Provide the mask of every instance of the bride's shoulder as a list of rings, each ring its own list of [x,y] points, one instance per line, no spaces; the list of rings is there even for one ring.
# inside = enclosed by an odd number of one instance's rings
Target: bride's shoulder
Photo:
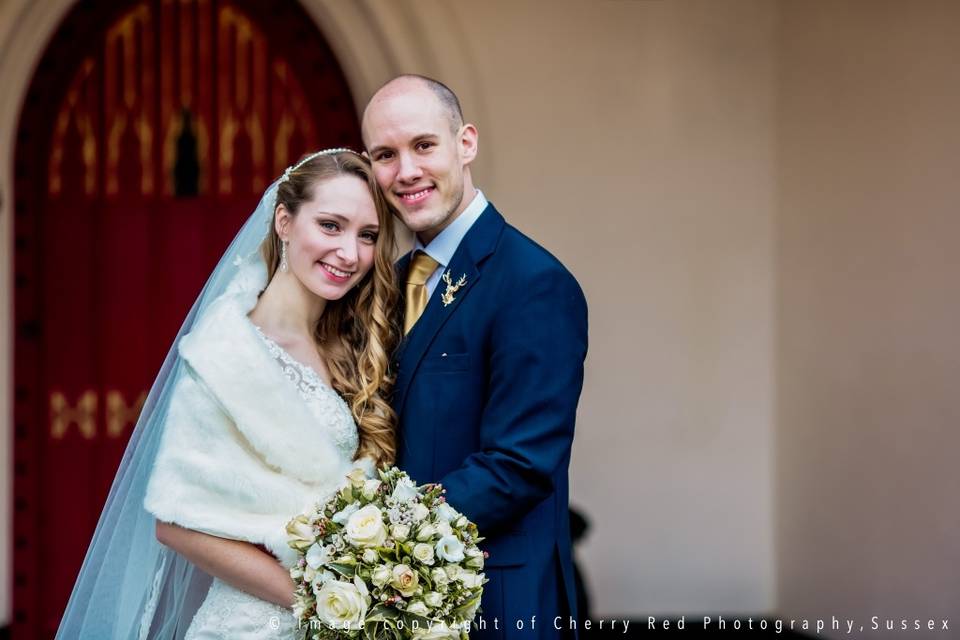
[[[249,310],[244,295],[228,292],[216,299],[201,313],[187,333],[182,336],[178,344],[178,353],[189,361],[222,355],[224,350],[228,350],[238,342],[249,342],[255,335],[246,314]]]
[[[266,285],[266,270],[261,260],[254,261],[240,261],[237,271],[233,274],[223,292],[206,307],[197,311],[197,316],[188,333],[182,336],[178,348],[183,356],[185,348],[188,352],[194,351],[206,344],[215,345],[239,339],[250,339],[252,328],[246,316],[254,308],[260,293]]]

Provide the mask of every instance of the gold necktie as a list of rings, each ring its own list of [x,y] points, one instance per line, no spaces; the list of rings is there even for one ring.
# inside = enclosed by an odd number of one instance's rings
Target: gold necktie
[[[426,282],[440,264],[423,251],[416,251],[410,263],[406,279],[406,294],[404,324],[404,335],[408,333],[422,314],[427,304],[428,299]]]

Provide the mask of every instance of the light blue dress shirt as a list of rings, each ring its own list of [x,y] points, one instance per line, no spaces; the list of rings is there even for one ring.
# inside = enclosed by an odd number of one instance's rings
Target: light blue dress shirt
[[[423,251],[440,264],[426,282],[428,300],[432,295],[459,245],[469,230],[489,204],[482,192],[477,188],[475,197],[464,211],[447,227],[436,236],[428,245],[424,246],[416,236],[413,251]]]

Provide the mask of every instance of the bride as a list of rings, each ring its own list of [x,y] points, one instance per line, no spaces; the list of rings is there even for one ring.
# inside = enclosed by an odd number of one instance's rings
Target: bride
[[[392,262],[395,251],[392,216],[375,183],[368,161],[350,150],[334,149],[314,153],[290,168],[267,192],[209,279],[160,372],[132,436],[58,632],[58,638],[293,638],[299,636],[292,610],[294,587],[288,571],[296,556],[286,544],[285,523],[332,491],[352,468],[392,463],[395,455],[394,414],[385,397],[390,390],[389,357],[400,335],[392,320],[399,294]]]

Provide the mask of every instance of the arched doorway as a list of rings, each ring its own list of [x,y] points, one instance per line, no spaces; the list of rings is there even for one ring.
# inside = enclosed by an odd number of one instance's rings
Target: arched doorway
[[[95,0],[74,5],[41,58],[22,111],[15,151],[15,297],[14,632],[17,637],[52,637],[140,406],[170,343],[204,279],[269,182],[304,151],[326,146],[360,146],[355,107],[340,67],[314,23],[294,0],[268,4],[245,0]]]

